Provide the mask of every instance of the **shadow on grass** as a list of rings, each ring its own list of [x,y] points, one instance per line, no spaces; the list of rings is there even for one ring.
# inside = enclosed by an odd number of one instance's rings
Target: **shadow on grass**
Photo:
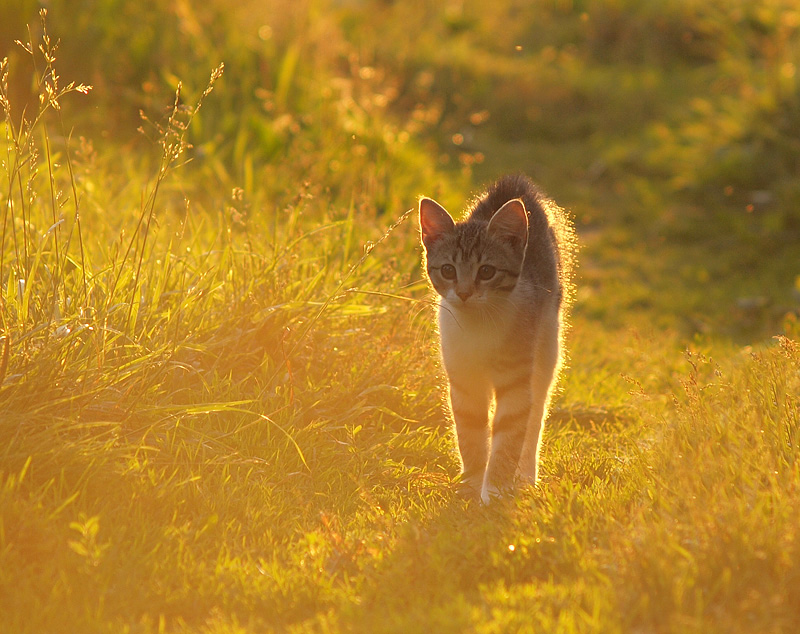
[[[341,615],[347,630],[395,632],[466,631],[474,618],[473,610],[481,603],[481,588],[508,577],[507,557],[511,554],[507,536],[513,532],[514,500],[502,500],[486,508],[476,501],[464,501],[454,494],[443,506],[431,509],[427,515],[410,520],[399,529],[398,544],[367,576],[359,605]]]

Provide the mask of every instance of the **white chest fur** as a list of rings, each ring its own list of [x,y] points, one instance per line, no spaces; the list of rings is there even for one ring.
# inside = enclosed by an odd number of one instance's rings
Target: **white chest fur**
[[[481,371],[487,367],[507,338],[514,316],[514,312],[509,305],[504,306],[504,310],[486,309],[478,311],[462,310],[453,307],[445,300],[441,300],[439,311],[439,326],[441,341],[441,349],[444,363],[449,375],[454,372],[470,374]]]

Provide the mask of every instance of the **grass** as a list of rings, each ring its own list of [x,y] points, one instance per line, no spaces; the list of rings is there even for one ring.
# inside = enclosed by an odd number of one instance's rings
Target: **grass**
[[[22,6],[3,25],[31,24],[2,40],[3,163],[0,285],[0,619],[8,632],[505,632],[517,631],[688,632],[792,632],[800,622],[800,521],[798,283],[794,104],[799,20],[791,2],[753,2],[537,3],[533,12],[512,2],[343,6],[310,1],[230,10],[222,3],[111,3],[91,21],[56,0],[41,23]],[[582,247],[568,368],[546,433],[540,485],[489,507],[465,503],[455,494],[456,448],[446,420],[429,295],[422,277],[413,207],[422,192],[456,209],[479,183],[517,168],[529,173],[574,214]],[[121,15],[144,25],[132,39],[113,17]]]

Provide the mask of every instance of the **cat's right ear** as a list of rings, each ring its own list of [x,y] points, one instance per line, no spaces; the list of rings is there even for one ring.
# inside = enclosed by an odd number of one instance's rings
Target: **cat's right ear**
[[[433,200],[428,198],[421,198],[419,202],[419,219],[422,237],[422,241],[426,249],[431,247],[435,242],[455,228],[455,224],[452,218],[449,214],[443,207]]]

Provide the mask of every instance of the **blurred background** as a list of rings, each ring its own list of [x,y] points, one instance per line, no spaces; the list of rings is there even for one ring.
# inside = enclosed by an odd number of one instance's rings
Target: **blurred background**
[[[604,254],[613,244],[644,248],[635,261],[658,247],[663,268],[650,277],[700,285],[684,313],[739,310],[743,329],[776,328],[798,297],[797,237],[800,232],[800,79],[800,10],[792,0],[495,0],[408,0],[190,1],[6,0],[0,18],[0,56],[8,57],[12,120],[32,111],[38,95],[32,58],[15,40],[37,42],[41,34],[40,9],[46,7],[48,35],[58,43],[56,67],[62,84],[73,81],[92,85],[90,95],[71,98],[68,121],[73,135],[83,137],[100,160],[123,151],[125,161],[146,163],[153,150],[154,126],[167,115],[180,81],[183,101],[193,103],[206,87],[211,70],[224,62],[225,74],[189,129],[193,173],[203,177],[182,183],[196,199],[238,187],[252,198],[258,194],[276,202],[293,198],[301,184],[331,201],[395,218],[424,192],[457,209],[466,193],[506,171],[526,171],[560,202],[572,208],[591,252],[592,236],[602,230]],[[685,319],[690,331],[709,329],[699,315]],[[600,317],[606,309],[591,305],[591,269],[583,298]],[[734,278],[738,289],[713,290]],[[142,113],[152,122],[141,135]],[[682,248],[670,256],[669,245]]]

